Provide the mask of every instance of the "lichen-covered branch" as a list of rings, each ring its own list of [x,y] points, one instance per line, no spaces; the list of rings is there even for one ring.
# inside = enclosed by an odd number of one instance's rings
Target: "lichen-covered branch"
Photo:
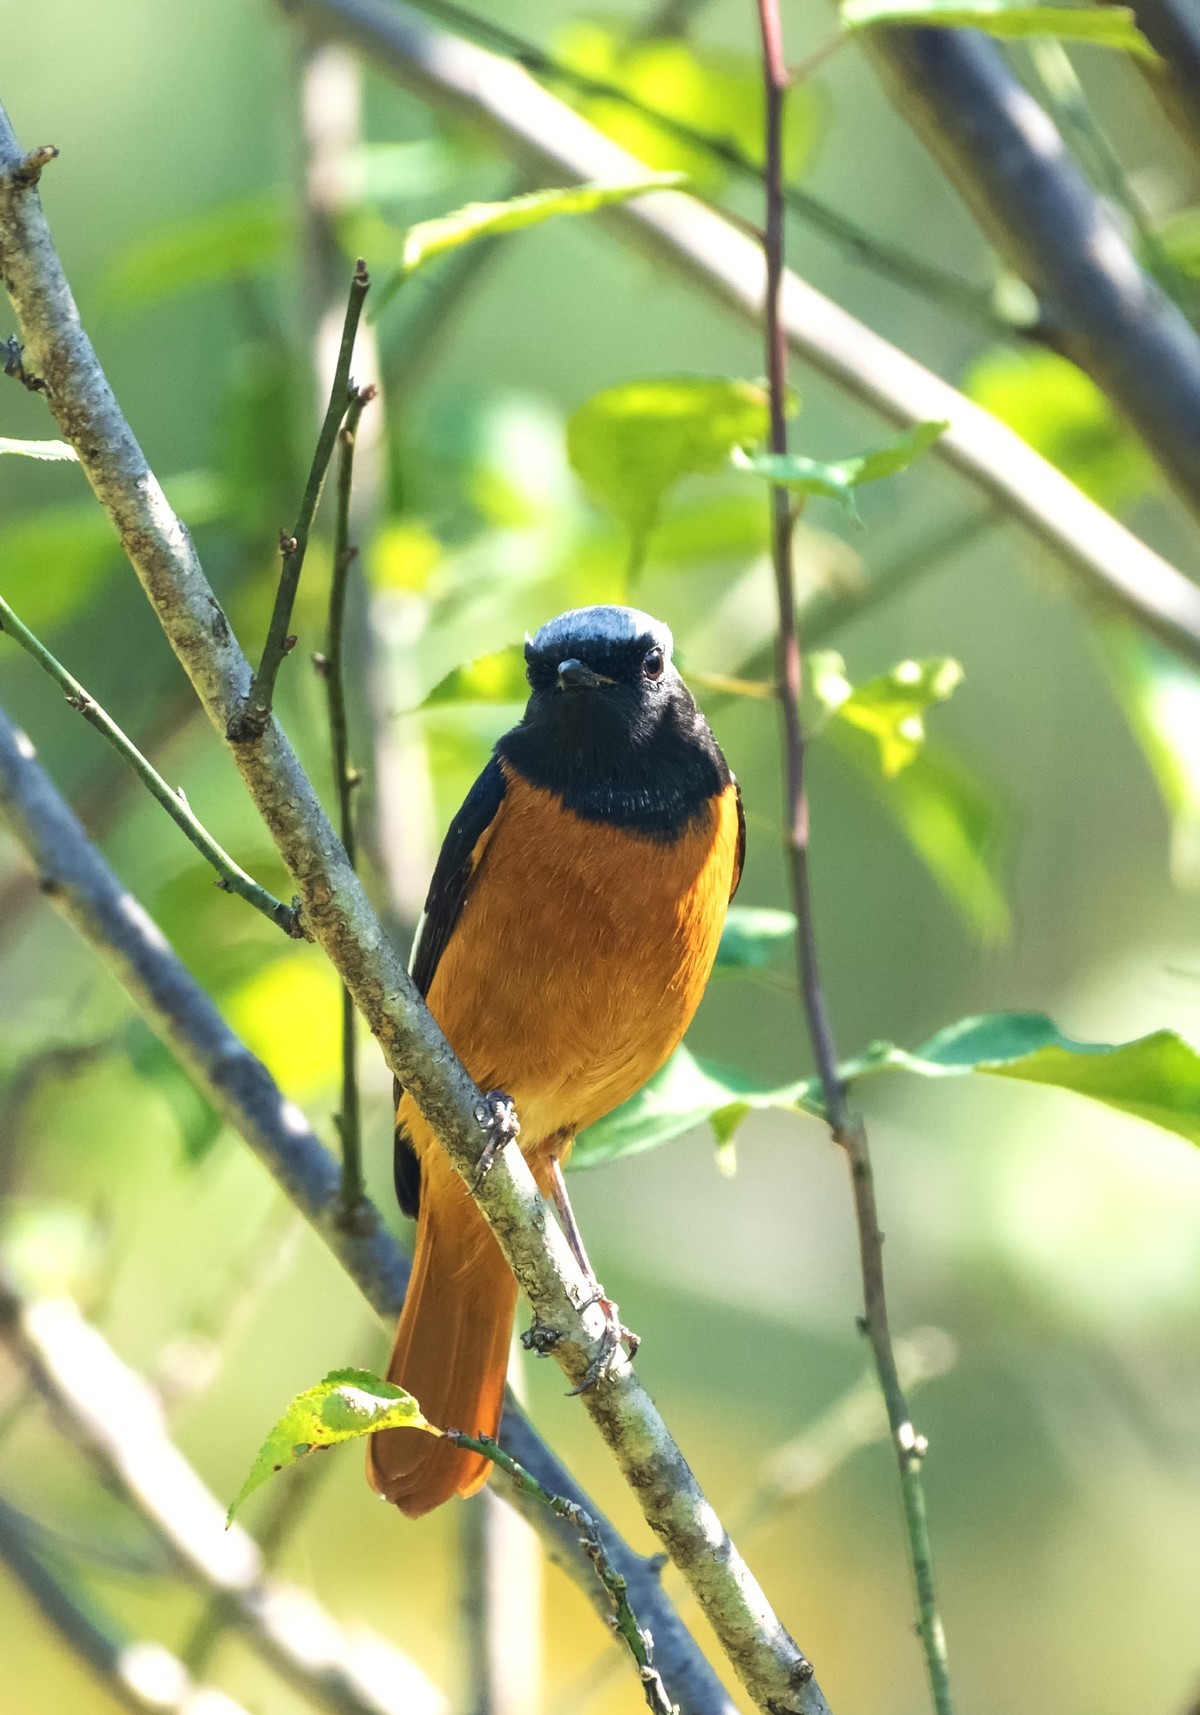
[[[786,269],[781,280],[780,317],[791,351],[857,400],[902,427],[933,419],[950,423],[931,455],[950,465],[1052,550],[1076,576],[1084,590],[1200,664],[1200,589],[1090,499],[1003,423]],[[454,35],[430,27],[401,0],[286,0],[288,9],[312,33],[351,42],[392,78],[443,112],[481,124],[507,153],[536,172],[579,180],[624,179],[645,172],[645,164],[609,139],[517,65]],[[662,192],[610,209],[603,219],[666,265],[758,327],[764,314],[765,272],[761,246],[730,220],[679,193]]]
[[[0,710],[0,815],[39,878],[43,893],[105,960],[157,1035],[322,1238],[383,1320],[394,1323],[408,1282],[408,1262],[369,1201],[359,1202],[353,1223],[344,1221],[339,1168],[295,1105],[286,1100],[261,1062],[246,1049],[172,950],[154,923],[123,887],[42,768],[30,741]],[[658,1661],[686,1715],[736,1715],[736,1709],[678,1617],[649,1566],[601,1519],[607,1550],[629,1585],[638,1610],[655,1634]],[[597,1509],[511,1401],[502,1420],[501,1444],[550,1491],[568,1497],[597,1517]],[[509,1497],[539,1532],[547,1552],[606,1613],[604,1598],[571,1530],[547,1510],[509,1490]]]
[[[543,1339],[575,1386],[582,1382],[604,1349],[605,1316],[519,1151],[505,1149],[480,1184],[476,1168],[486,1140],[487,1106],[421,1000],[395,948],[391,946],[296,755],[274,719],[256,736],[239,742],[228,730],[249,686],[249,667],[211,590],[189,537],[168,503],[112,393],[82,325],[35,190],[19,183],[24,157],[0,108],[0,268],[17,314],[26,354],[43,382],[51,411],[119,532],[123,546],[215,728],[229,744],[248,790],[298,888],[306,925],[325,949],[380,1043],[386,1062],[414,1098],[473,1193],[533,1310]],[[783,1715],[823,1715],[826,1706],[810,1664],[778,1618],[708,1502],[657,1409],[624,1356],[583,1397],[650,1523],[694,1591],[732,1665],[756,1702]]]

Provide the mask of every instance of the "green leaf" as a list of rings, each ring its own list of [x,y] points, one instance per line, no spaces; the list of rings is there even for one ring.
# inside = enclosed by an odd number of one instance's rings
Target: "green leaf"
[[[639,179],[609,183],[596,182],[534,191],[501,202],[469,204],[453,213],[413,225],[403,236],[400,269],[382,286],[375,303],[376,316],[410,274],[432,259],[476,240],[521,230],[558,216],[585,214],[654,191],[678,188],[685,180],[680,173],[648,173]]]
[[[75,450],[65,442],[58,440],[23,440],[0,437],[0,454],[14,454],[45,461],[78,462]]]
[[[570,1157],[572,1168],[589,1168],[652,1149],[709,1122],[719,1143],[728,1142],[750,1110],[776,1108],[820,1114],[821,1106],[815,1080],[801,1080],[782,1086],[766,1086],[709,1062],[696,1059],[685,1047],[680,1047],[660,1070],[634,1097],[581,1134]]]
[[[796,919],[790,911],[733,905],[728,909],[714,968],[714,974],[764,969],[775,963],[781,952],[791,948],[796,930]]]
[[[1165,1029],[1123,1044],[1081,1043],[1062,1035],[1050,1019],[1042,1014],[1002,1013],[965,1019],[941,1031],[912,1053],[880,1044],[865,1058],[865,1072],[895,1066],[923,1076],[946,1076],[977,1072],[1042,1084],[1074,1092],[1200,1144],[1200,1054],[1174,1032]]]
[[[838,501],[857,522],[859,516],[855,491],[858,487],[906,469],[945,432],[949,424],[943,421],[918,423],[888,445],[833,462],[822,462],[799,455],[764,452],[747,453],[736,447],[732,455],[735,466],[799,493],[823,496]]]
[[[465,703],[499,704],[524,703],[529,693],[523,650],[518,644],[503,650],[485,655],[452,670],[429,693],[419,707],[425,709]]]
[[[729,177],[729,167],[701,144],[682,139],[655,114],[728,144],[760,166],[764,143],[762,68],[753,57],[676,37],[652,38],[633,36],[590,21],[572,21],[556,41],[556,56],[580,74],[623,90],[646,111],[638,111],[614,96],[583,94],[569,97],[598,126],[640,160],[657,169],[680,169],[702,190],[718,194]],[[784,118],[783,161],[786,177],[795,181],[809,164],[825,123],[827,106],[820,90],[810,82],[790,90]]]
[[[903,661],[886,673],[856,688],[845,678],[842,657],[833,652],[824,652],[810,661],[810,673],[817,695],[835,718],[870,734],[877,743],[879,765],[885,777],[893,778],[914,761],[925,741],[924,712],[933,704],[946,700],[963,680],[963,668],[954,658],[942,657]]]
[[[1171,651],[1132,628],[1109,622],[1098,628],[1099,641],[1118,699],[1151,767],[1172,819],[1170,862],[1172,877],[1178,887],[1200,892],[1200,675]]]
[[[1114,511],[1156,489],[1157,479],[1153,462],[1115,414],[1103,393],[1087,375],[1054,352],[1002,349],[985,353],[969,370],[962,385],[969,396],[1007,424],[1097,502]]]
[[[1123,6],[1058,3],[1045,5],[1029,4],[1024,0],[842,0],[840,14],[843,25],[849,30],[878,26],[909,25],[919,27],[974,28],[998,38],[1053,36],[1126,51],[1154,61],[1158,55],[1137,26],[1133,9]]]
[[[294,1398],[265,1441],[247,1477],[229,1509],[226,1522],[230,1522],[246,1498],[274,1474],[314,1450],[389,1428],[410,1427],[437,1435],[441,1432],[425,1420],[413,1396],[365,1370],[343,1369],[329,1373],[322,1381]]]
[[[1045,1014],[1005,1013],[967,1018],[943,1030],[912,1052],[881,1041],[839,1069],[846,1083],[893,1069],[925,1077],[948,1077],[976,1073],[1036,1083],[1074,1092],[1200,1144],[1200,1054],[1173,1032],[1163,1030],[1121,1045],[1082,1043],[1063,1036]],[[682,1047],[634,1098],[582,1134],[571,1157],[572,1167],[589,1168],[658,1146],[708,1122],[719,1145],[727,1145],[748,1112],[767,1109],[822,1114],[821,1091],[816,1078],[776,1086],[746,1078],[695,1058]]]
[[[567,424],[567,450],[571,465],[595,500],[610,508],[639,547],[655,524],[666,495],[686,475],[718,471],[727,461],[734,448],[760,441],[767,433],[770,406],[764,387],[744,381],[694,376],[663,376],[625,382],[594,395],[572,414]]]
[[[260,275],[274,268],[291,244],[296,220],[284,189],[277,187],[160,226],[125,249],[101,278],[101,296],[106,307],[128,313],[195,288]]]

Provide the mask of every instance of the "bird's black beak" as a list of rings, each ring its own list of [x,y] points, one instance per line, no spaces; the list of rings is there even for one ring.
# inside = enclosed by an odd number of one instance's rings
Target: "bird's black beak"
[[[557,690],[568,690],[596,687],[602,685],[614,683],[613,680],[595,672],[577,659],[571,658],[559,663],[557,673]]]

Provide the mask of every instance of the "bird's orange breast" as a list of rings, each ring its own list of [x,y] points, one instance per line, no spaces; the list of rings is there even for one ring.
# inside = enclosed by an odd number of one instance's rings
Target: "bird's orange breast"
[[[466,903],[428,991],[428,1005],[479,1087],[504,1089],[517,1104],[524,1152],[560,1145],[633,1094],[675,1049],[696,1010],[713,965],[729,899],[738,879],[739,818],[735,785],[713,798],[681,835],[667,843],[573,814],[554,794],[533,786],[506,765],[507,787],[499,811],[478,846]],[[407,1098],[401,1116],[420,1152],[430,1139]]]

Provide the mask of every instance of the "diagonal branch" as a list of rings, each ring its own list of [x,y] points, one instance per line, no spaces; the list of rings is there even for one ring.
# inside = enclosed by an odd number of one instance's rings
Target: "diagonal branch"
[[[413,1096],[483,1212],[534,1312],[543,1340],[575,1387],[583,1382],[605,1350],[605,1315],[518,1151],[505,1150],[479,1183],[489,1109],[417,993],[396,950],[390,944],[291,746],[273,719],[246,743],[229,736],[230,717],[241,708],[249,670],[185,533],[125,421],[83,328],[35,190],[19,182],[25,159],[0,108],[0,266],[28,349],[45,383],[50,408],[116,526],[127,554],[214,726],[230,746],[245,784],[297,885],[308,926],[324,948],[380,1043],[388,1067]],[[806,1658],[773,1610],[715,1513],[628,1360],[622,1354],[582,1399],[614,1455],[650,1524],[693,1589],[733,1667],[756,1702],[783,1715],[824,1715],[827,1706]]]
[[[62,1639],[64,1645],[88,1664],[117,1701],[136,1715],[193,1715],[202,1707],[211,1715],[248,1715],[243,1706],[219,1691],[195,1686],[182,1663],[161,1645],[129,1641],[97,1606],[74,1592],[46,1566],[30,1544],[29,1520],[6,1501],[0,1498],[0,1560]]]
[[[901,427],[936,419],[951,424],[930,455],[945,461],[1052,550],[1077,577],[1084,590],[1200,664],[1200,590],[1091,500],[1011,429],[795,275],[783,272],[780,311],[790,350],[852,396]],[[313,33],[350,41],[392,78],[441,111],[482,124],[504,151],[541,172],[582,180],[631,177],[646,168],[540,85],[526,71],[458,37],[429,28],[402,0],[287,0],[289,10]],[[606,221],[759,328],[766,294],[762,248],[730,221],[678,193],[658,193],[609,210]]]
[[[1037,295],[1054,327],[1058,346],[1094,379],[1142,439],[1188,508],[1200,516],[1200,337],[1159,285],[1142,269],[1107,207],[1087,182],[1050,119],[1009,68],[998,46],[976,32],[932,29],[866,31],[865,42],[898,112],[916,129],[997,248]]]
[[[79,684],[0,596],[0,630],[11,636],[65,691],[68,704],[84,717],[105,739],[134,772],[219,875],[218,886],[241,897],[295,939],[300,936],[296,909],[276,899],[249,875],[220,846],[195,815],[181,789],[173,790],[99,703]]]
[[[433,1715],[445,1706],[440,1693],[414,1662],[377,1638],[363,1652],[309,1593],[266,1574],[259,1547],[241,1526],[225,1526],[225,1510],[170,1438],[160,1400],[143,1378],[130,1369],[68,1298],[26,1301],[0,1280],[0,1337],[50,1408],[57,1425],[86,1454],[103,1478],[148,1522],[177,1565],[195,1584],[228,1598],[229,1611],[255,1650],[288,1682],[334,1715]]]
[[[0,814],[38,876],[44,894],[106,961],[150,1025],[227,1122],[244,1140],[386,1322],[395,1321],[407,1286],[409,1264],[372,1205],[363,1199],[350,1226],[344,1219],[338,1166],[295,1106],[284,1097],[261,1062],[245,1048],[95,847],[40,765],[30,741],[0,713]],[[736,1715],[736,1709],[666,1598],[654,1570],[601,1521],[609,1555],[630,1586],[631,1600],[654,1634],[658,1663],[686,1715]],[[502,1423],[501,1444],[551,1492],[568,1497],[596,1517],[596,1508],[510,1400]],[[607,1603],[571,1529],[541,1507],[505,1491],[540,1535],[547,1550],[607,1617]]]

